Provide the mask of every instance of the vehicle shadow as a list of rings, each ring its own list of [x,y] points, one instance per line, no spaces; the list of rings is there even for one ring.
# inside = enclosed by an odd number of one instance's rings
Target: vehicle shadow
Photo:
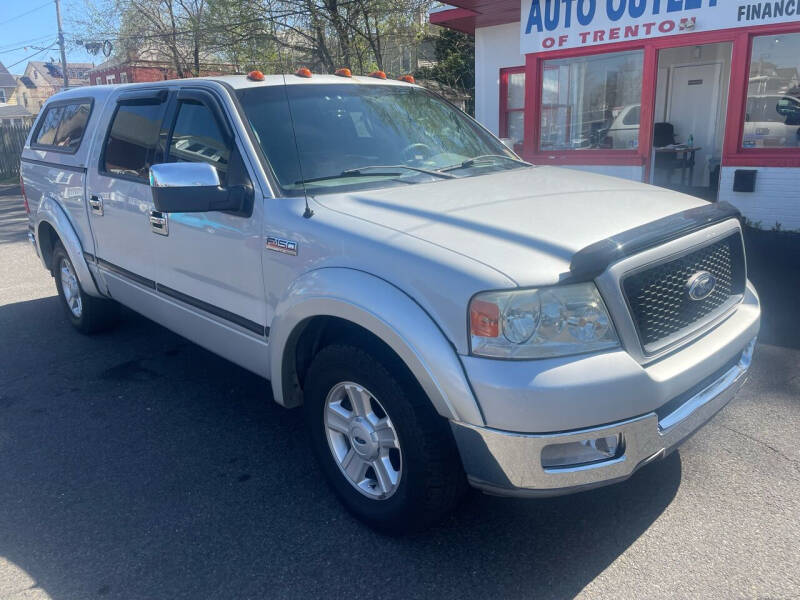
[[[393,598],[573,597],[647,530],[674,498],[681,481],[681,461],[677,454],[647,467],[623,484],[566,497],[534,500],[502,499],[472,493],[456,512],[426,533],[394,538],[378,535],[348,515],[324,483],[309,450],[301,411],[286,411],[273,402],[266,382],[141,317],[128,313],[115,331],[87,338],[71,331],[56,297],[0,306],[0,478],[0,556],[26,574],[30,582],[53,599],[134,598],[355,597],[362,594]]]

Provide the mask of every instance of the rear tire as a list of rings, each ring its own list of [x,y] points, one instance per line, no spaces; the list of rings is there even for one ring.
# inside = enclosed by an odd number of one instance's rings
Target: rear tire
[[[465,475],[447,421],[437,414],[424,392],[396,357],[387,352],[369,352],[357,346],[346,344],[334,344],[324,348],[315,357],[305,378],[305,414],[310,433],[312,447],[327,480],[350,512],[369,525],[384,532],[394,534],[410,532],[425,528],[454,508],[467,488]]]
[[[57,242],[54,247],[52,257],[52,267],[58,293],[67,316],[73,326],[82,333],[87,334],[95,333],[109,329],[116,323],[119,314],[117,303],[111,300],[90,296],[84,292],[78,280],[74,266],[61,243]]]

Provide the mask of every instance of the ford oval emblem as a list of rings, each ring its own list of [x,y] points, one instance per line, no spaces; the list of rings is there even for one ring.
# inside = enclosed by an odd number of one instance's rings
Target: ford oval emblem
[[[706,271],[700,271],[691,276],[686,283],[686,287],[689,298],[694,301],[700,301],[708,297],[715,289],[717,281],[715,277],[710,273]]]

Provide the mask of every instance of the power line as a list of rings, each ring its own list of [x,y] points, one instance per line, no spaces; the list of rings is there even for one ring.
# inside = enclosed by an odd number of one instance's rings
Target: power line
[[[4,50],[0,50],[0,54],[6,54],[10,53],[29,48],[36,48],[35,43],[29,43],[25,45],[15,48]],[[51,39],[53,35],[48,35],[46,39]],[[37,42],[42,44],[42,41]]]
[[[58,44],[58,41],[52,43],[49,47],[44,48],[10,65],[6,66],[7,70],[38,55],[42,53],[51,49]]]
[[[11,18],[4,21],[0,22],[0,25],[4,25],[20,18],[27,15],[39,10],[51,4],[51,0],[48,0],[47,2],[25,12],[19,14]]]
[[[51,33],[33,38],[11,42],[4,44],[0,47],[0,52],[4,52],[12,50],[17,50],[38,42],[41,42],[52,37]],[[12,46],[16,46],[13,49]]]

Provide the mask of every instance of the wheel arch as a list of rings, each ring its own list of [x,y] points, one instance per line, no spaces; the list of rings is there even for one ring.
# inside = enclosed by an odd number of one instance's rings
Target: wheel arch
[[[447,418],[483,425],[483,419],[455,349],[431,318],[420,306],[398,288],[379,278],[357,270],[342,268],[326,268],[307,273],[294,282],[278,305],[270,332],[270,371],[274,396],[277,402],[290,408],[303,403],[303,375],[316,352],[333,339],[355,340],[389,350],[396,356],[425,392],[439,414]]]
[[[45,199],[40,206],[35,218],[36,243],[44,265],[52,274],[53,270],[52,259],[53,249],[56,243],[60,242],[65,249],[74,267],[79,281],[84,292],[91,296],[102,297],[91,273],[79,238],[62,207],[52,199]]]

